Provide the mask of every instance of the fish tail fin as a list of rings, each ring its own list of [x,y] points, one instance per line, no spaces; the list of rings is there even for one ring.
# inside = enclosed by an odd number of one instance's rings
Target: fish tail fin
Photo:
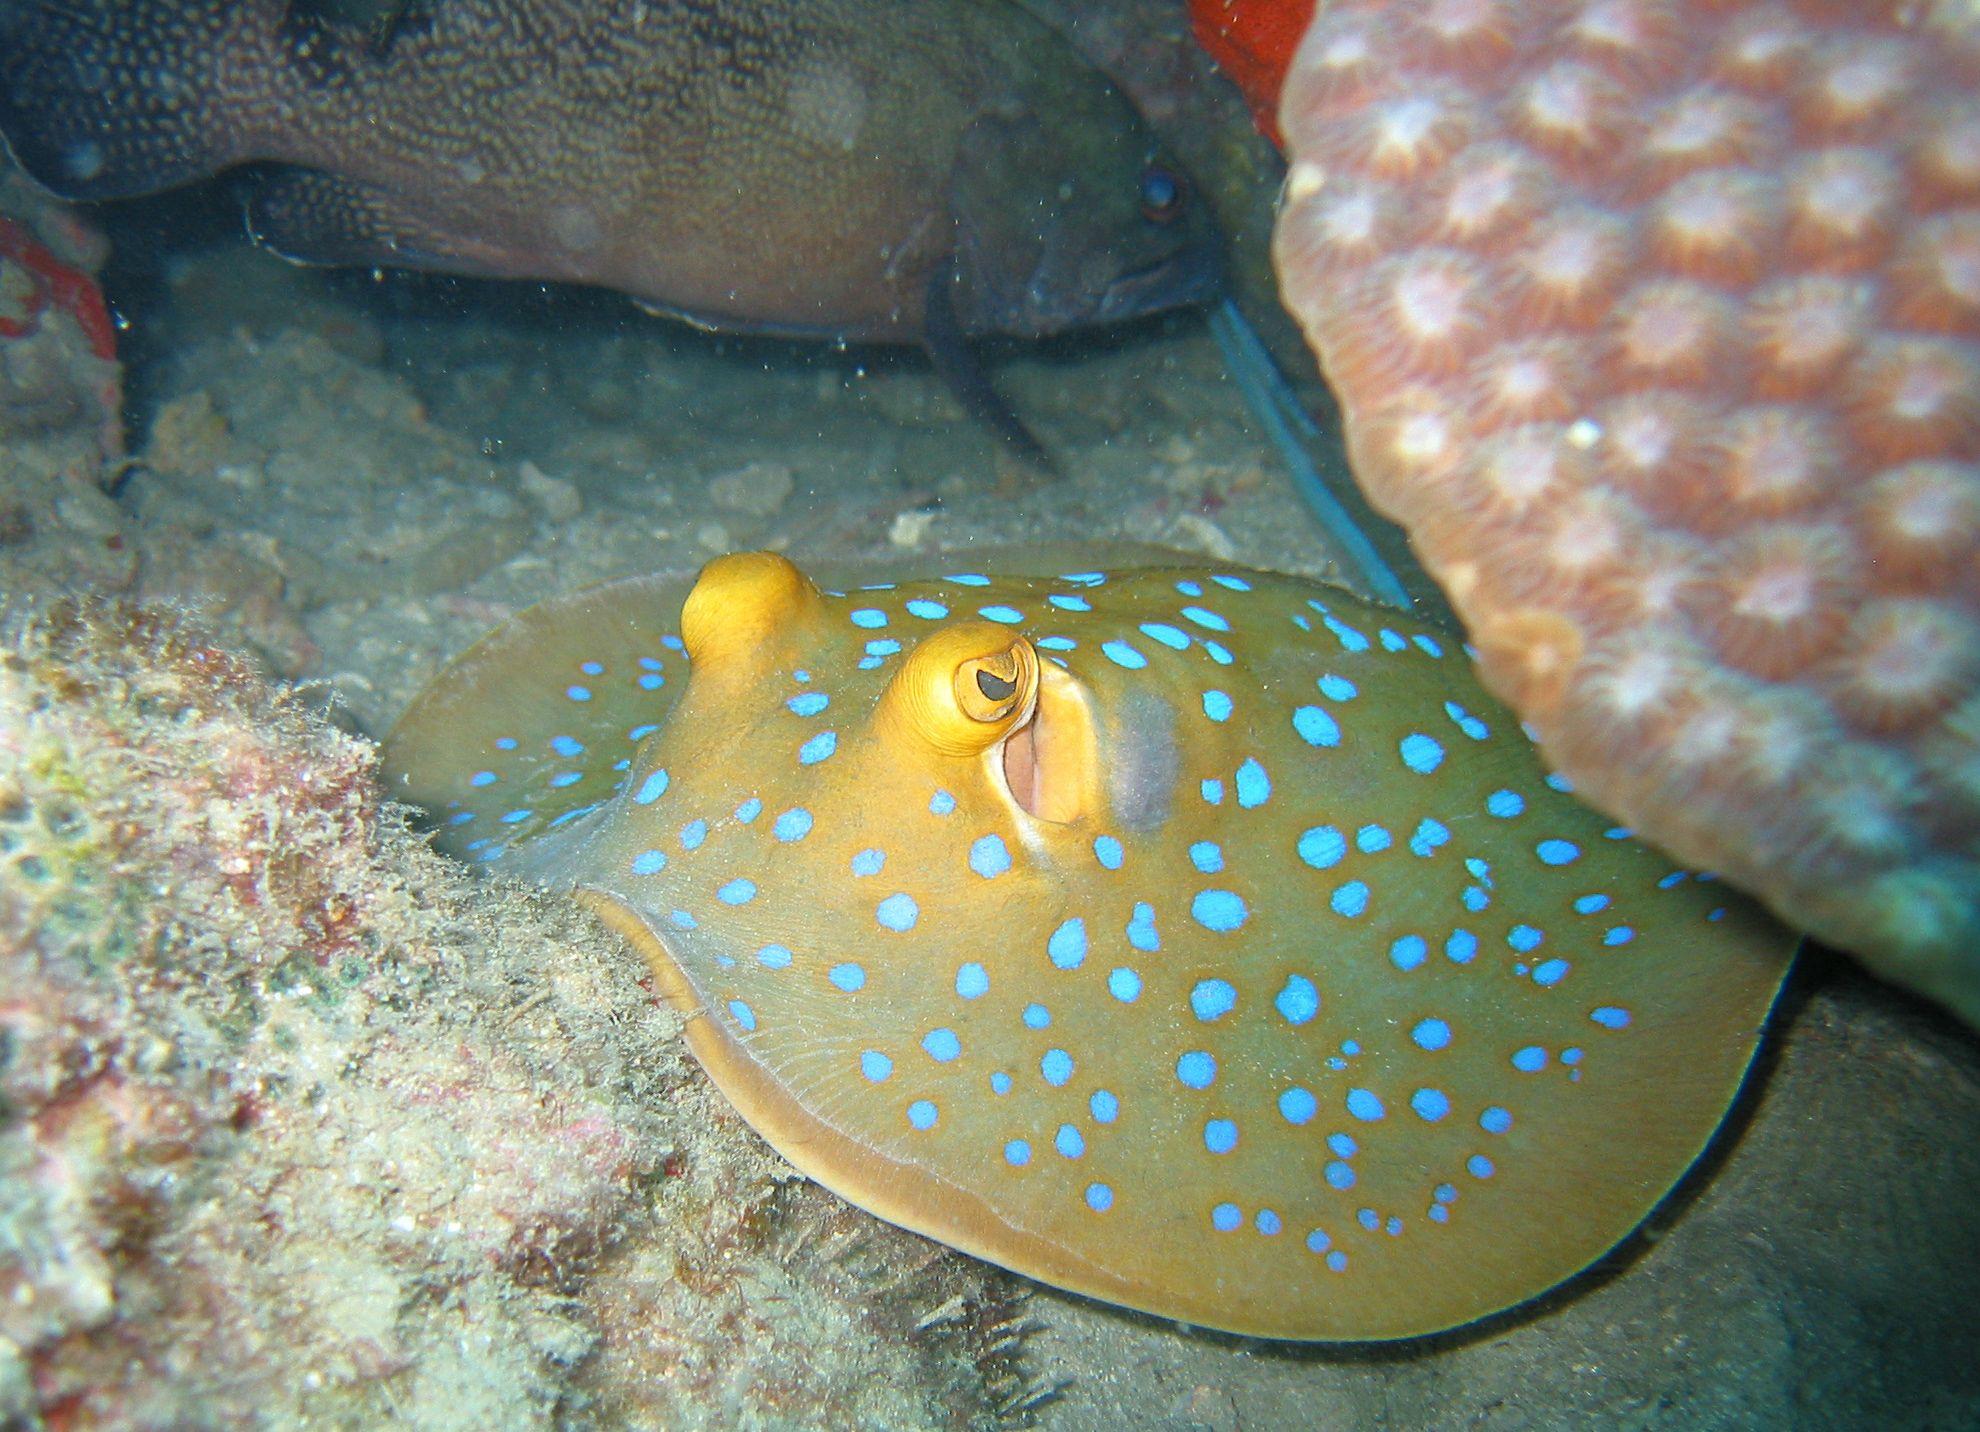
[[[286,16],[284,0],[0,0],[0,130],[20,165],[42,186],[65,199],[96,200],[154,192],[213,173],[256,154],[256,142],[293,106],[298,35]]]

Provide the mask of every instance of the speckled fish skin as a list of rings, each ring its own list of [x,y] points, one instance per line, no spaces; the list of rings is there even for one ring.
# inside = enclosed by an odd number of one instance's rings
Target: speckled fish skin
[[[831,594],[776,555],[752,554],[710,564],[684,606],[654,578],[614,584],[526,613],[444,672],[387,743],[390,789],[435,813],[444,846],[489,868],[572,889],[646,953],[696,1055],[747,1119],[801,1169],[872,1212],[1051,1284],[1200,1325],[1279,1338],[1361,1340],[1429,1334],[1522,1302],[1582,1269],[1633,1229],[1694,1161],[1737,1093],[1792,952],[1790,935],[1719,884],[1681,871],[1555,787],[1511,717],[1481,689],[1446,633],[1303,579],[1222,567],[1004,578],[968,572]]]
[[[953,273],[951,304],[962,331],[1036,335],[1203,300],[1217,285],[1214,226],[1130,103],[1059,36],[1007,0],[438,0],[410,5],[383,40],[271,0],[0,0],[0,127],[29,173],[65,198],[100,199],[152,192],[250,160],[298,166],[261,182],[249,207],[250,229],[276,250],[302,261],[403,267],[604,285],[710,327],[919,343],[930,284]]]

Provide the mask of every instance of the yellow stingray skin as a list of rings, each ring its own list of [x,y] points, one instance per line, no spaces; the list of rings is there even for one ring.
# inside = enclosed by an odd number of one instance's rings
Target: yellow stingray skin
[[[1224,567],[998,578],[967,572],[840,594],[822,592],[782,557],[756,553],[711,563],[682,610],[665,584],[634,578],[527,612],[445,672],[394,732],[385,761],[394,792],[436,814],[445,847],[496,869],[571,888],[645,951],[702,1064],[749,1121],[803,1171],[875,1214],[1051,1284],[1204,1326],[1284,1339],[1384,1340],[1444,1330],[1528,1299],[1585,1267],[1633,1229],[1693,1162],[1734,1099],[1791,956],[1791,936],[1717,882],[1684,873],[1551,785],[1532,748],[1445,632],[1302,579]]]

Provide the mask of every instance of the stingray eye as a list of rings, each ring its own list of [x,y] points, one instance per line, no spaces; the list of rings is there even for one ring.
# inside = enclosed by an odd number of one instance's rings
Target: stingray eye
[[[991,723],[1003,721],[1027,701],[1030,693],[1027,688],[1035,682],[1036,663],[1028,643],[1020,642],[997,654],[963,661],[958,670],[955,687],[958,704],[965,715],[973,721]]]
[[[1140,209],[1144,218],[1155,224],[1166,225],[1179,217],[1185,205],[1186,197],[1185,186],[1180,176],[1160,164],[1151,164],[1141,172],[1139,184]]]

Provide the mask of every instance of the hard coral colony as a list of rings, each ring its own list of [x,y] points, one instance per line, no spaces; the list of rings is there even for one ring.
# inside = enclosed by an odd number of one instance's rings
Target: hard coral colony
[[[1597,0],[1376,2],[1327,5],[1298,51],[1280,109],[1293,161],[1276,246],[1283,286],[1341,400],[1355,473],[1375,502],[1403,522],[1468,628],[1488,683],[1531,723],[1545,751],[1586,796],[1678,854],[1761,894],[1780,913],[1980,1023],[1980,14],[1970,4]]]

